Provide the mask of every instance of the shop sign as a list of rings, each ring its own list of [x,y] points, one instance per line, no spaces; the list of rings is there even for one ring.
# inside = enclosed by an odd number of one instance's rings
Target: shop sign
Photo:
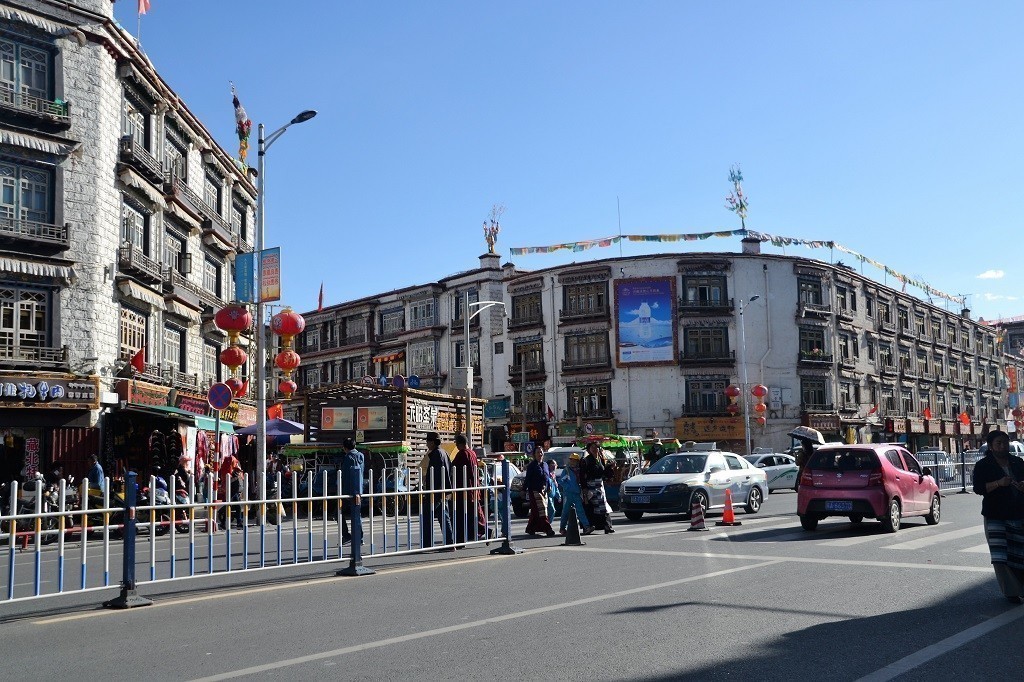
[[[819,431],[831,433],[839,433],[841,426],[840,416],[832,414],[808,414],[806,417],[807,423],[806,425]]]
[[[94,409],[98,407],[98,381],[93,379],[76,380],[56,379],[42,379],[32,376],[6,376],[0,379],[0,403],[6,407],[20,406],[27,407],[42,407],[72,409]],[[24,405],[14,405],[21,402]]]
[[[461,433],[465,431],[464,421],[462,413],[453,411],[443,410],[438,410],[435,427],[432,429],[440,433],[448,433],[452,434]],[[481,417],[477,415],[473,415],[472,419],[473,429],[474,433],[483,433],[483,421]]]
[[[572,422],[565,422],[559,423],[556,427],[556,436],[563,436],[574,437],[580,435],[605,435],[615,433],[616,427],[616,420],[602,420],[600,421],[591,421],[583,422],[579,428],[579,432],[576,424]]]
[[[174,407],[189,412],[202,416],[206,416],[210,414],[210,407],[208,402],[205,398],[182,394],[180,391],[174,401]]]
[[[120,399],[132,404],[150,406],[167,406],[170,388],[138,381],[126,381],[119,384],[118,391]]]
[[[896,434],[907,433],[907,420],[903,418],[899,418],[897,419],[886,419],[886,431]]]
[[[729,440],[740,440],[744,438],[743,420],[735,417],[695,417],[693,418],[681,418],[675,419],[675,437],[682,441],[706,441]]]
[[[411,425],[415,425],[425,431],[437,430],[437,424],[439,409],[437,405],[423,402],[418,402],[409,401],[407,408],[407,422]]]
[[[25,439],[25,460],[26,464],[25,468],[27,476],[32,477],[39,471],[40,439],[33,437]]]
[[[230,421],[239,426],[250,426],[256,424],[257,418],[257,414],[256,407],[252,405],[242,404],[234,401],[225,412],[234,410],[234,416]]]
[[[507,397],[499,399],[493,399],[489,400],[484,409],[484,417],[487,419],[504,419],[509,408],[510,402],[510,398]]]
[[[925,427],[925,420],[917,418],[907,418],[907,429],[909,433],[918,434],[922,434],[926,432]]]

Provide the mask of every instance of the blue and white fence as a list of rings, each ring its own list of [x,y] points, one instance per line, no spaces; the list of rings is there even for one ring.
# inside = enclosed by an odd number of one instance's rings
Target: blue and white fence
[[[6,558],[6,588],[0,601],[15,601],[123,587],[127,569],[121,568],[125,555],[135,554],[135,581],[138,586],[219,574],[274,569],[286,566],[351,561],[352,555],[346,519],[351,496],[341,495],[341,472],[277,475],[252,487],[250,477],[242,477],[240,486],[210,476],[181,483],[172,477],[166,492],[158,491],[155,477],[142,487],[136,506],[128,507],[121,494],[112,493],[109,478],[103,492],[89,489],[86,480],[74,488],[62,481],[50,487],[36,481],[35,490],[27,491],[12,483],[8,499],[0,501],[0,565]],[[504,461],[499,479],[493,465],[462,471],[459,479],[480,484],[456,487],[438,482],[436,490],[406,491],[387,489],[387,480],[399,472],[382,470],[371,492],[362,493],[362,560],[501,542],[503,553],[512,553],[508,466]],[[129,522],[138,534],[131,547],[127,546]],[[483,508],[482,524],[477,524],[477,505]],[[268,491],[263,500],[254,491]]]
[[[925,467],[929,467],[941,491],[952,492],[967,492],[972,490],[972,484],[974,466],[984,455],[977,451],[967,451],[950,454],[943,452],[926,450],[915,453],[917,460]]]

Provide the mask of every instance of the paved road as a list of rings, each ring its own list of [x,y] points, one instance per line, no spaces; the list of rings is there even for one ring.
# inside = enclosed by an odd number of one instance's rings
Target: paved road
[[[1008,605],[999,595],[984,546],[978,496],[946,495],[942,522],[936,526],[909,519],[897,535],[884,534],[876,521],[857,525],[826,519],[813,534],[802,531],[794,514],[795,494],[771,494],[759,515],[737,514],[743,526],[693,534],[677,516],[630,523],[618,517],[616,534],[588,536],[584,547],[561,547],[559,539],[516,539],[525,552],[515,557],[488,556],[485,549],[369,560],[377,575],[358,578],[334,578],[332,567],[309,566],[148,586],[155,605],[129,611],[96,610],[97,593],[0,606],[0,675],[4,679],[320,679],[650,679],[982,679],[1016,674],[1022,660],[1019,643],[1024,607]]]

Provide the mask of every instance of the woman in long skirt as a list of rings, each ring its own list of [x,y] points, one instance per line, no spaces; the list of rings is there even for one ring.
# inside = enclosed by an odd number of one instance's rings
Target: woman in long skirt
[[[544,451],[538,447],[534,453],[534,458],[527,467],[525,476],[524,489],[529,498],[529,515],[526,533],[531,536],[543,532],[549,537],[556,535],[548,517],[548,508],[547,496],[549,488],[546,467],[543,460]]]
[[[991,561],[1001,590],[1006,600],[1016,604],[1024,603],[1024,460],[1009,453],[1009,438],[1005,432],[994,430],[987,433],[988,454],[974,465],[973,488],[976,493],[983,496],[982,513],[985,520],[984,529],[990,551]]]

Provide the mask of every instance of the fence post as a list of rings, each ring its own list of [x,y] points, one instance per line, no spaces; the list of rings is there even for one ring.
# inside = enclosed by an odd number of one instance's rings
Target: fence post
[[[501,546],[491,550],[489,554],[508,555],[517,555],[524,551],[520,548],[516,547],[511,544],[511,508],[510,489],[511,481],[509,463],[505,458],[502,462],[502,481],[504,488],[503,498],[501,501],[501,513],[505,532]]]
[[[965,452],[961,447],[960,456],[960,463],[961,483],[962,485],[960,493],[967,493],[966,480],[966,456]]]
[[[152,601],[138,595],[136,588],[135,572],[136,554],[136,511],[137,493],[136,472],[128,472],[125,491],[123,518],[123,543],[124,547],[121,591],[119,596],[102,604],[106,608],[118,608],[123,609],[151,605]]]

